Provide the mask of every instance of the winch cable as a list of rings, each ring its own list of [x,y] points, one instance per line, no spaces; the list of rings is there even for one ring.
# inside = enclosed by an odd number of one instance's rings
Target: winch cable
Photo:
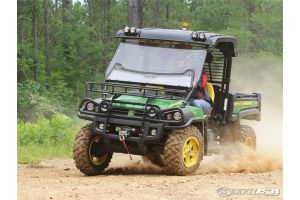
[[[120,135],[119,138],[120,142],[122,143],[126,150],[129,156],[130,160],[132,160],[132,157],[130,153],[129,152],[128,148],[126,144],[125,137],[124,135]]]

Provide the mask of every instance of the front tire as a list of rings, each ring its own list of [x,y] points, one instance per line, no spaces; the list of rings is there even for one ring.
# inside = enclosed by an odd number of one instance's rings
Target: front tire
[[[78,134],[76,135],[75,142],[73,146],[73,158],[75,162],[77,168],[83,173],[90,176],[97,175],[101,174],[108,166],[110,162],[112,157],[112,153],[105,152],[102,138],[99,136],[94,136],[92,133],[91,125],[87,125],[82,127]]]
[[[167,139],[165,145],[164,152],[163,156],[166,170],[172,174],[179,175],[185,175],[190,174],[196,171],[200,164],[200,161],[203,160],[203,139],[201,134],[199,130],[194,126],[190,126],[183,129],[176,129],[172,130]]]

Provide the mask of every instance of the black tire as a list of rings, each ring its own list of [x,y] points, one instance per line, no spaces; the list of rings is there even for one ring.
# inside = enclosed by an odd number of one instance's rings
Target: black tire
[[[163,156],[166,170],[171,174],[178,175],[185,175],[190,174],[196,171],[200,164],[200,161],[203,160],[203,140],[202,136],[200,132],[197,128],[193,126],[190,126],[183,129],[176,129],[172,130],[168,136],[168,137],[165,144]],[[197,141],[198,145],[195,162],[196,163],[191,166],[186,166],[184,162],[183,153],[182,153],[185,143],[190,139],[188,138],[193,138],[193,140]]]
[[[238,138],[241,143],[246,145],[250,148],[255,151],[256,149],[256,136],[255,132],[253,128],[247,125],[240,125],[239,138]],[[249,139],[249,137],[252,141],[252,145],[247,145],[247,139]]]
[[[101,155],[94,156],[93,149],[98,148],[96,149],[103,147],[103,145],[98,141],[102,141],[100,136],[93,136],[91,126],[90,124],[81,128],[81,129],[77,135],[76,134],[75,142],[73,146],[73,158],[75,162],[77,168],[83,173],[90,176],[102,174],[101,173],[108,167],[112,157],[112,153],[106,153],[108,152],[101,153]],[[96,162],[90,157],[93,156],[93,158],[100,158],[101,160]]]
[[[151,163],[161,167],[165,166],[165,164],[161,155],[157,154],[148,154],[143,156],[142,155],[142,160],[145,162],[151,162]]]
[[[234,143],[238,141],[240,136],[240,123],[239,121],[235,121],[233,122],[229,122],[223,127],[222,128],[222,132],[223,134],[221,138],[222,138],[222,141],[220,141],[224,144],[229,144]]]

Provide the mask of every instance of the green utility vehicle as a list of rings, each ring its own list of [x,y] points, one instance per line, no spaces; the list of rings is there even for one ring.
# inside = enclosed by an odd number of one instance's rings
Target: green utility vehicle
[[[221,35],[203,31],[196,31],[148,28],[138,29],[134,27],[127,27],[117,32],[116,37],[120,39],[120,43],[106,71],[104,82],[91,82],[87,84],[87,98],[83,100],[79,106],[78,117],[92,122],[84,126],[77,135],[73,149],[73,156],[77,168],[86,175],[99,175],[108,167],[114,152],[141,155],[155,164],[165,168],[166,172],[177,175],[184,175],[192,173],[197,169],[203,156],[220,152],[219,146],[233,142],[241,142],[254,150],[256,146],[256,139],[254,131],[251,127],[239,124],[241,119],[260,120],[261,110],[261,95],[257,93],[247,94],[230,92],[230,81],[232,65],[232,57],[236,57],[236,41],[234,37]],[[207,88],[211,98],[212,112],[205,114],[200,108],[189,105],[189,101],[196,91],[201,80],[201,74],[204,69],[208,78]]]

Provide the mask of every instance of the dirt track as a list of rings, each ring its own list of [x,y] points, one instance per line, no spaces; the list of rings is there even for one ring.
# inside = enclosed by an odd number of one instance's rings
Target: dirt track
[[[206,157],[195,174],[190,176],[174,176],[164,175],[163,171],[157,167],[150,164],[146,164],[141,161],[141,157],[135,155],[133,161],[129,160],[127,155],[119,154],[114,154],[110,167],[104,175],[92,177],[85,176],[76,169],[71,159],[63,160],[49,160],[37,165],[18,165],[18,199],[56,199],[60,200],[65,199],[127,199],[134,200],[149,199],[153,200],[170,199],[202,199],[282,199],[282,167],[281,160],[277,160],[273,158],[265,158],[253,155],[242,160],[226,163],[227,161],[217,156]],[[222,187],[226,187],[232,189],[280,189],[280,196],[252,195],[231,195],[226,197],[222,197],[217,194],[216,190]]]

